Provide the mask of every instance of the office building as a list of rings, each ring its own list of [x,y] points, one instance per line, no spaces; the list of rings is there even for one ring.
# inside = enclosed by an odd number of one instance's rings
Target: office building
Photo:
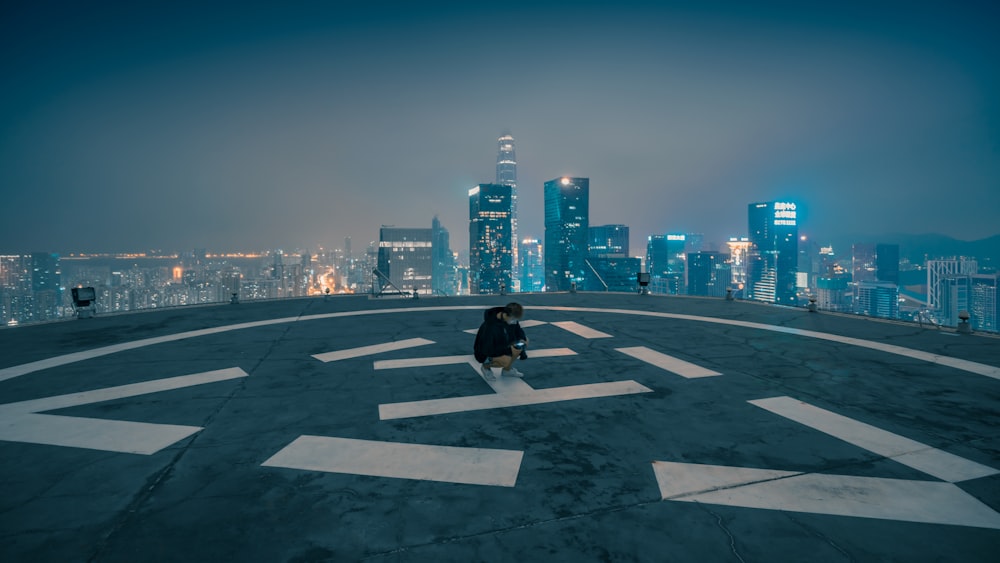
[[[749,250],[752,245],[747,237],[730,237],[727,245],[730,251],[731,281],[735,296],[742,297],[747,280],[747,268],[746,263]]]
[[[852,247],[852,280],[854,283],[865,282],[876,282],[876,245],[872,243],[855,243]]]
[[[889,282],[867,281],[855,283],[854,312],[858,314],[883,318],[895,319],[899,317],[899,289],[897,285]]]
[[[386,292],[396,290],[406,293],[432,294],[433,260],[433,233],[431,228],[402,228],[384,225],[380,230],[380,237],[378,245],[377,267],[382,275],[377,283],[391,282],[391,285],[383,285],[382,290]]]
[[[594,258],[620,258],[629,256],[629,226],[614,224],[610,225],[593,226],[589,228],[589,255]]]
[[[900,252],[898,244],[877,244],[875,252],[876,276],[876,281],[890,283],[899,285],[900,260],[899,256]]]
[[[941,309],[942,291],[942,280],[954,276],[970,276],[978,273],[978,263],[974,260],[960,258],[958,259],[930,260],[926,261],[928,304],[929,309]]]
[[[34,321],[40,321],[56,319],[62,317],[63,293],[61,286],[61,268],[59,255],[54,253],[32,253],[32,267],[31,286],[34,303]]]
[[[797,280],[798,246],[797,205],[791,202],[763,202],[748,204],[748,223],[749,239],[752,244],[748,259],[748,275],[747,292],[750,299],[785,305],[797,305],[796,284]]]
[[[511,190],[511,225],[510,230],[512,243],[512,271],[513,291],[519,291],[520,280],[519,269],[518,224],[517,167],[513,136],[508,132],[506,132],[498,138],[498,150],[495,184],[510,186]]]
[[[817,302],[817,307],[822,310],[838,312],[848,312],[850,309],[850,298],[851,294],[849,286],[849,278],[845,276],[837,276],[833,277],[820,277],[817,281],[817,288],[816,292]]]
[[[432,292],[438,295],[455,295],[457,291],[457,276],[455,265],[454,255],[450,247],[450,232],[442,226],[436,215],[432,221],[432,254],[433,258],[432,277]]]
[[[984,275],[971,275],[970,300],[970,311],[971,321],[975,330],[993,332],[1000,332],[1000,324],[998,324],[998,314],[1000,310],[998,306],[998,287],[1000,280],[1000,274]]]
[[[716,297],[726,297],[726,290],[730,288],[731,272],[731,264],[729,260],[729,256],[718,252],[710,252],[702,251],[687,253],[687,294],[692,295]]]
[[[650,284],[650,289],[652,293],[676,295],[685,293],[685,272],[687,235],[679,233],[656,235],[649,236],[647,240],[646,265],[651,277]]]
[[[512,230],[512,186],[502,184],[480,184],[469,191],[470,213],[469,233],[470,247],[469,264],[469,286],[471,294],[498,294],[502,292],[513,291],[512,279],[513,273],[513,250],[514,242]]]
[[[545,284],[547,291],[568,291],[573,287],[582,288],[587,287],[587,280],[592,275],[586,263],[588,256],[589,214],[589,178],[560,177],[544,183],[545,232],[544,241]]]
[[[523,292],[538,292],[543,291],[545,283],[545,269],[543,259],[543,248],[541,242],[536,238],[524,238],[519,245],[520,275],[521,273],[520,290]]]

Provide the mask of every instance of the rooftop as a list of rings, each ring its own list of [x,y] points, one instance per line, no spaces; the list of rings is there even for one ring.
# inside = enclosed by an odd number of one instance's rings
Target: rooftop
[[[1000,338],[727,300],[580,293],[383,300],[344,296],[201,307],[92,318],[0,331],[0,561],[119,561],[530,560],[815,561],[882,560],[995,561],[1000,531]],[[525,304],[530,358],[519,367],[527,376],[486,382],[469,354],[484,308],[510,300]]]

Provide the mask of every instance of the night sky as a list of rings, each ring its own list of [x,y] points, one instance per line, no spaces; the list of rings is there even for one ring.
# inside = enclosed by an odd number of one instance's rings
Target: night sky
[[[435,213],[450,231],[454,250],[468,249],[468,188],[494,179],[498,135],[509,130],[516,139],[522,235],[543,236],[542,182],[563,175],[590,177],[592,225],[623,223],[631,226],[633,254],[642,254],[647,234],[671,232],[702,232],[710,243],[745,234],[748,202],[786,199],[800,203],[800,231],[818,240],[844,234],[939,233],[968,240],[1000,234],[1000,10],[991,2],[731,2],[547,4],[541,3],[225,2],[3,2],[0,25],[0,252],[83,251],[312,249],[340,247],[352,235],[356,251],[377,238],[379,225],[429,226]]]

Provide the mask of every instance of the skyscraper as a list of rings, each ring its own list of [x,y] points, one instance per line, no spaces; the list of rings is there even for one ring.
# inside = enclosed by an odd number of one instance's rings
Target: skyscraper
[[[513,259],[513,248],[515,244],[512,231],[512,189],[510,185],[496,184],[480,184],[469,191],[470,213],[469,233],[470,247],[469,287],[472,294],[499,294],[501,290],[512,291]]]
[[[589,228],[589,256],[597,258],[623,258],[629,256],[629,227],[625,225],[614,224],[612,225],[593,226]]]
[[[880,282],[887,282],[899,285],[899,244],[877,244],[875,249],[876,261],[876,280]]]
[[[1000,274],[985,275],[981,274],[970,276],[971,280],[970,312],[973,329],[994,332],[1000,332],[1000,326],[998,316],[1000,309],[998,305],[998,286],[1000,286]]]
[[[454,256],[450,248],[450,235],[448,230],[442,226],[436,215],[432,221],[432,289],[435,294],[444,295],[453,295],[457,292]]]
[[[854,312],[863,315],[893,319],[899,316],[898,304],[899,298],[899,287],[890,282],[862,281],[855,284]]]
[[[589,178],[560,177],[544,183],[545,219],[545,273],[546,291],[568,291],[574,283],[582,289],[587,286],[589,269],[586,263],[588,252],[589,218]]]
[[[519,255],[521,279],[520,290],[524,292],[541,292],[545,282],[545,269],[543,261],[543,250],[541,242],[536,238],[524,238],[520,244]]]
[[[937,309],[941,308],[942,290],[942,280],[955,275],[967,276],[978,274],[978,261],[962,258],[960,259],[930,260],[926,261],[928,301],[928,308]]]
[[[876,248],[875,244],[869,243],[855,243],[852,247],[852,281],[856,284],[862,282],[872,282],[876,281]]]
[[[498,151],[495,184],[510,186],[511,190],[511,240],[515,242],[512,245],[512,271],[514,286],[512,290],[519,291],[520,279],[519,270],[520,262],[518,258],[519,251],[518,244],[518,208],[517,185],[517,167],[513,136],[508,131],[498,138]]]
[[[731,265],[727,255],[716,252],[705,251],[687,253],[687,295],[693,295],[719,297],[724,297],[730,285],[731,273]]]
[[[32,253],[32,288],[34,303],[34,312],[36,321],[55,319],[61,317],[62,301],[61,274],[60,259],[59,255],[54,253]]]
[[[685,292],[685,283],[687,235],[680,233],[648,236],[646,257],[647,269],[651,276],[651,286],[650,290],[654,293],[677,295]]]
[[[432,228],[400,228],[384,225],[380,230],[377,264],[378,269],[399,290],[406,293],[430,294],[432,290],[433,262],[432,250],[433,246]]]
[[[798,257],[798,233],[796,204],[791,202],[764,202],[748,204],[748,223],[749,239],[752,244],[748,258],[748,295],[751,299],[785,305],[797,305],[796,284]]]

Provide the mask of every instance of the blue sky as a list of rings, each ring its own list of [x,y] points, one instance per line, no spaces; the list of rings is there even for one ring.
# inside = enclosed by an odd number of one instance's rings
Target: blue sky
[[[563,174],[591,178],[591,224],[624,223],[632,227],[633,255],[649,233],[701,232],[710,242],[745,233],[747,203],[787,198],[802,205],[802,232],[818,238],[891,232],[940,233],[967,240],[1000,233],[1000,41],[990,27],[999,14],[989,3],[696,3],[455,3],[302,2],[296,3],[37,3],[0,7],[0,187],[4,196],[0,252],[84,250],[330,248],[352,235],[356,249],[377,238],[379,225],[428,226],[436,213],[451,232],[454,249],[467,248],[467,188],[493,179],[498,135],[509,129],[517,143],[522,234],[542,236],[542,183]]]

